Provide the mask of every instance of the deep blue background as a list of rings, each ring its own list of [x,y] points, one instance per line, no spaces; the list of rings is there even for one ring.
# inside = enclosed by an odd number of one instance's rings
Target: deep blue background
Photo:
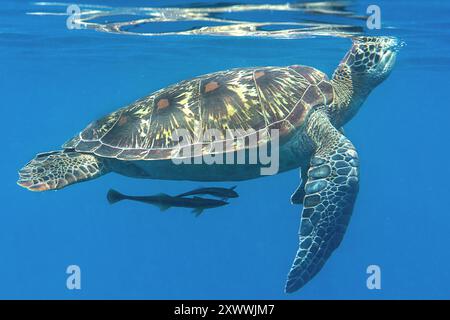
[[[32,193],[16,186],[17,171],[38,152],[54,150],[94,119],[166,85],[204,73],[243,66],[304,64],[316,67],[330,74],[350,45],[349,40],[329,38],[289,40],[207,37],[130,37],[84,30],[70,31],[65,29],[65,16],[29,16],[25,12],[45,10],[29,2],[2,0],[0,11],[1,198],[0,229],[0,298],[265,298],[286,299],[333,298],[449,298],[450,271],[449,152],[449,24],[450,6],[448,1],[379,1],[386,32],[399,36],[407,44],[399,54],[397,66],[389,79],[373,92],[356,118],[346,126],[346,133],[358,149],[361,162],[361,188],[350,226],[342,244],[319,274],[299,292],[289,295],[283,294],[284,282],[296,250],[300,208],[290,205],[289,198],[299,183],[298,170],[238,184],[239,197],[229,206],[209,211],[196,220],[187,209],[172,209],[161,214],[156,207],[126,201],[110,207],[104,197],[110,186],[131,194],[176,193],[207,184],[183,182],[135,180],[113,174],[56,192]],[[382,268],[382,290],[372,292],[366,288],[366,267],[375,263]],[[66,266],[78,264],[82,271],[82,291],[66,290]],[[369,2],[355,2],[355,9],[362,15]],[[146,1],[127,1],[125,5],[145,5]],[[106,1],[114,6],[121,1]]]

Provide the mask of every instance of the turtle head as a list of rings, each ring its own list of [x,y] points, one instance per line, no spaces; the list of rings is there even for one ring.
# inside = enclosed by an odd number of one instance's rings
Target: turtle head
[[[361,86],[365,86],[370,90],[374,88],[388,77],[394,66],[396,58],[398,46],[398,40],[392,37],[357,37],[353,39],[353,45],[341,63],[347,65],[351,73],[352,81],[355,85]]]
[[[358,110],[362,103],[371,91],[388,77],[394,66],[399,45],[397,39],[392,37],[355,37],[351,48],[347,53],[333,74],[333,83],[337,96],[337,100],[342,107],[340,116],[343,123],[349,120]]]

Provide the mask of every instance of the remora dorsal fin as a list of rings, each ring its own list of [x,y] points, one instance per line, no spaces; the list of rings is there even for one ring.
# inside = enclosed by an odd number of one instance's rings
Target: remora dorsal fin
[[[156,196],[163,197],[170,197],[168,194],[164,193],[159,193],[157,194],[156,195]]]
[[[166,204],[157,204],[157,205],[161,212],[168,210],[171,206]]]
[[[195,217],[199,217],[203,212],[204,208],[196,208],[191,212],[195,214]]]

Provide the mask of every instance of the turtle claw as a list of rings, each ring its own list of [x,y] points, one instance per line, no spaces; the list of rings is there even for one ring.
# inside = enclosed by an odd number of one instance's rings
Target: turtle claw
[[[18,185],[31,191],[39,192],[44,191],[46,191],[52,189],[49,185],[49,184],[42,182],[38,182],[36,183],[31,180],[23,179],[21,179],[17,181],[17,183]]]
[[[17,184],[22,187],[27,188],[33,185],[33,183],[32,182],[28,180],[23,180],[21,179],[17,181]]]

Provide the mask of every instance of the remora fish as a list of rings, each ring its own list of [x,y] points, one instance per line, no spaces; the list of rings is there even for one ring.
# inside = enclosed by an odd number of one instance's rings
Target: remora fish
[[[185,198],[173,197],[169,195],[161,193],[157,195],[151,196],[131,196],[122,194],[115,190],[111,189],[108,191],[107,198],[109,203],[113,204],[122,200],[129,200],[142,202],[158,206],[162,212],[172,207],[177,207],[194,208],[193,212],[198,216],[206,209],[214,208],[222,206],[229,204],[228,202],[220,200],[208,199],[197,197],[189,198]]]
[[[239,197],[238,193],[233,190],[238,186],[234,186],[230,188],[213,187],[201,188],[200,188],[187,192],[178,195],[175,197],[183,197],[202,194],[203,195],[209,195],[217,197],[223,199],[221,200],[226,200],[229,198],[235,198]]]

